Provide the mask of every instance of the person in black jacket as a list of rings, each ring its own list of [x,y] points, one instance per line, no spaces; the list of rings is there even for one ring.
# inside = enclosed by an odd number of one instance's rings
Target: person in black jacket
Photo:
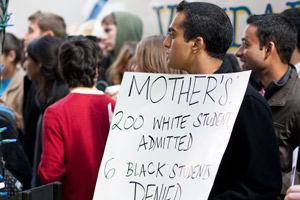
[[[247,25],[244,30],[242,37],[242,43],[235,55],[241,59],[243,69],[252,70],[252,76],[259,80],[260,86],[258,89],[267,101],[271,108],[273,119],[273,124],[279,147],[280,155],[282,178],[282,188],[279,199],[283,200],[287,190],[293,180],[295,184],[300,184],[300,164],[296,168],[296,175],[291,179],[293,172],[293,152],[296,147],[300,146],[300,92],[300,81],[295,67],[289,63],[297,42],[297,31],[293,24],[286,18],[280,14],[266,14],[262,15],[252,15],[247,18]]]
[[[34,153],[35,145],[37,124],[40,114],[39,108],[36,104],[35,96],[39,89],[38,82],[33,80],[33,81],[26,75],[24,78],[24,99],[23,108],[24,130],[24,137],[22,141],[23,146],[25,152],[29,159],[31,166],[33,166]],[[37,11],[28,17],[29,24],[28,25],[28,30],[22,38],[23,43],[24,47],[24,51],[26,51],[28,44],[34,40],[40,37],[48,35],[55,37],[63,41],[67,38],[65,21],[62,17],[52,13]]]
[[[3,131],[0,134],[1,141],[8,139],[12,139],[16,142],[6,143],[2,143],[0,146],[0,154],[1,156],[0,165],[4,165],[5,169],[9,170],[13,175],[21,184],[16,185],[19,191],[29,189],[31,188],[30,184],[32,175],[29,161],[23,149],[23,147],[18,139],[19,129],[22,124],[21,116],[10,108],[0,99],[0,127]],[[12,197],[15,193],[13,191],[9,184],[5,185],[8,192],[8,197]],[[7,176],[4,172],[4,170],[0,170],[0,174]]]
[[[276,199],[280,191],[282,182],[281,177],[278,145],[276,139],[272,123],[272,113],[265,99],[253,88],[249,85],[247,89],[232,132],[229,142],[222,159],[213,185],[208,199],[237,200]],[[233,28],[229,18],[221,8],[213,4],[202,2],[190,2],[182,1],[177,7],[177,13],[169,28],[169,33],[163,44],[167,49],[167,65],[172,68],[185,70],[190,74],[199,74],[228,73],[233,72],[233,67],[230,61],[224,57],[232,41]]]
[[[36,133],[34,153],[32,171],[33,169],[32,187],[36,187],[42,184],[41,183],[37,175],[37,169],[40,161],[40,157],[42,152],[41,136],[42,128],[42,121],[44,112],[46,108],[67,95],[69,91],[68,87],[63,78],[61,69],[58,65],[58,55],[59,49],[62,43],[58,38],[47,35],[34,40],[28,44],[27,48],[27,52],[26,59],[24,65],[30,79],[37,82],[37,93],[35,96],[35,101],[37,106],[39,110],[39,116],[36,129]]]

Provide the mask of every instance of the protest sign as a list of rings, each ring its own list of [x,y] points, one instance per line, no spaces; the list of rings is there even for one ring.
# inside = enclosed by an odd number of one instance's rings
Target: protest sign
[[[94,199],[115,200],[119,199],[134,200],[171,200],[207,199],[211,189],[221,160],[229,140],[233,126],[245,92],[251,71],[237,73],[225,74],[186,75],[173,75],[138,73],[125,73],[116,105],[108,138],[99,173],[94,195]]]

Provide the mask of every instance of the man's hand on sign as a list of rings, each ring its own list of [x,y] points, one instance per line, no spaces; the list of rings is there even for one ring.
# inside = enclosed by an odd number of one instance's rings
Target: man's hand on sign
[[[284,200],[300,200],[300,185],[295,185],[291,186],[287,191],[287,194]]]

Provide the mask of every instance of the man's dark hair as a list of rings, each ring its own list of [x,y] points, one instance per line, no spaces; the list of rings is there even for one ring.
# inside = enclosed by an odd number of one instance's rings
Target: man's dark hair
[[[92,87],[95,83],[96,73],[96,69],[99,69],[102,58],[102,51],[97,43],[83,36],[75,36],[64,42],[60,49],[59,54],[59,63],[63,73],[65,80],[70,88],[79,87],[81,86],[86,87]]]
[[[64,19],[60,16],[50,13],[44,13],[40,11],[38,11],[30,16],[28,17],[29,21],[36,21],[42,33],[50,30],[53,31],[55,37],[59,38],[63,42],[66,37],[66,25]]]
[[[211,56],[216,58],[223,59],[232,42],[233,33],[233,29],[230,20],[224,11],[219,7],[213,4],[202,2],[190,2],[182,1],[177,7],[177,12],[184,12],[186,17],[182,24],[184,31],[184,37],[187,42],[199,36],[202,37],[206,45],[206,52]]]
[[[262,15],[253,15],[249,16],[247,20],[247,24],[249,24],[257,26],[257,32],[256,34],[259,40],[260,49],[269,42],[274,42],[275,46],[276,46],[276,50],[280,58],[281,62],[286,64],[290,62],[289,61],[295,48],[297,40],[297,31],[294,25],[286,18],[280,14],[266,14]]]
[[[297,30],[297,47],[299,50],[300,52],[300,8],[291,8],[293,9],[288,9],[284,10],[281,14],[291,21],[295,26]]]

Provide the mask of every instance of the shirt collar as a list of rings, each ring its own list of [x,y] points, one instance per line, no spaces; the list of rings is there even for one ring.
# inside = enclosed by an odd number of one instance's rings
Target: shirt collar
[[[287,83],[288,80],[291,74],[292,70],[291,66],[289,66],[287,71],[278,82],[274,81],[274,80],[269,84],[265,90],[264,98],[265,97],[268,101],[271,98],[274,93]]]

